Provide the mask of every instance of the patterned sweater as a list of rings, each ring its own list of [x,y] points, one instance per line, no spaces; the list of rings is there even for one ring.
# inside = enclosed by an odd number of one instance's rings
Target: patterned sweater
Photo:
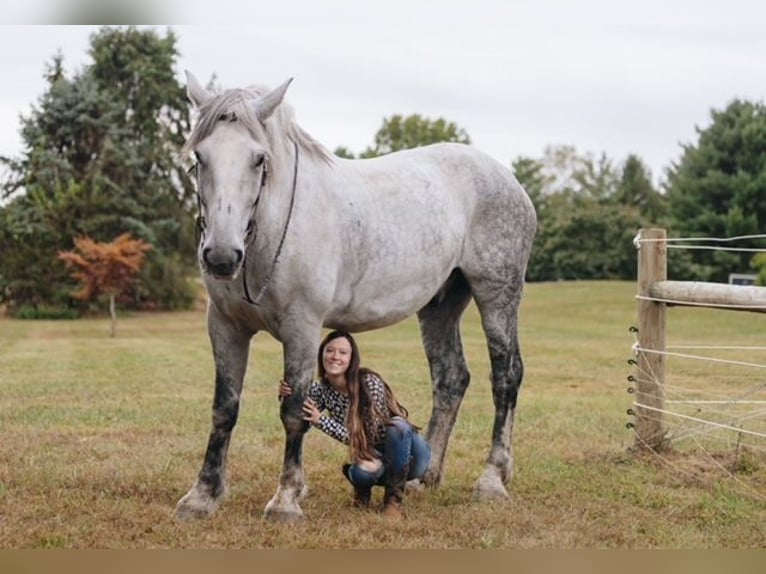
[[[335,390],[330,383],[320,380],[311,382],[308,395],[316,405],[320,412],[327,410],[328,414],[322,414],[315,426],[333,438],[345,444],[349,444],[349,433],[346,422],[350,401],[349,397]],[[364,373],[361,377],[361,384],[367,388],[369,396],[377,412],[390,416],[385,397],[384,383],[372,373]],[[368,437],[373,437],[373,445],[380,449],[384,443],[385,435],[385,424],[381,419],[369,411],[369,406],[364,414],[365,429]]]

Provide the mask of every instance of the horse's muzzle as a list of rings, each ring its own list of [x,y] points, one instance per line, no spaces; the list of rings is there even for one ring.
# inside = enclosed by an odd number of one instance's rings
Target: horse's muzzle
[[[217,279],[229,280],[234,278],[240,270],[244,255],[242,249],[232,249],[212,248],[208,247],[203,249],[201,259],[204,271]]]

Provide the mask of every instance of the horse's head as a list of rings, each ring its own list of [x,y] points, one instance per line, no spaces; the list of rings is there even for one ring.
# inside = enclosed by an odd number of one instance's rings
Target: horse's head
[[[281,103],[290,80],[273,90],[260,94],[245,90],[234,90],[217,95],[206,90],[191,73],[187,72],[187,95],[200,114],[185,147],[186,152],[194,153],[199,204],[199,225],[201,232],[198,254],[203,271],[219,279],[229,280],[235,278],[242,269],[247,244],[253,239],[256,209],[264,187],[267,183],[272,151],[269,145],[264,124]]]

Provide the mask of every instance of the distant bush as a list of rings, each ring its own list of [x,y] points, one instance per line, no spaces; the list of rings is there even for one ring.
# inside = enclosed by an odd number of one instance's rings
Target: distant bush
[[[37,307],[29,306],[22,306],[14,313],[14,317],[19,319],[58,320],[80,319],[80,312],[75,309],[58,307],[44,306]]]

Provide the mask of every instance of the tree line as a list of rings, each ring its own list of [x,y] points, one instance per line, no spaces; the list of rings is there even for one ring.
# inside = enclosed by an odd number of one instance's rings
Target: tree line
[[[190,307],[194,297],[192,278],[197,276],[195,227],[196,203],[194,185],[177,156],[191,125],[184,87],[175,80],[176,36],[169,29],[164,35],[150,29],[104,27],[91,36],[89,52],[92,63],[68,77],[60,53],[47,64],[45,91],[29,114],[20,118],[24,148],[20,158],[0,157],[4,172],[0,215],[0,301],[12,315],[31,310],[41,316],[45,309],[87,310],[87,303],[73,296],[78,287],[57,254],[72,249],[78,237],[106,243],[127,233],[151,247],[131,288],[120,294],[120,304],[137,309],[174,309]],[[729,237],[762,233],[766,225],[766,112],[763,103],[733,99],[723,110],[711,110],[710,127],[697,128],[697,141],[683,145],[681,159],[669,166],[657,186],[642,159],[634,154],[621,160],[579,151],[573,146],[549,146],[540,157],[517,156],[509,164],[537,207],[539,228],[528,270],[528,281],[636,278],[636,253],[632,240],[640,227],[666,227],[672,237]],[[386,117],[371,146],[356,155],[343,146],[334,150],[337,156],[367,158],[441,141],[472,143],[468,133],[452,122],[415,115]],[[758,272],[766,278],[766,257],[748,252],[673,251],[669,258],[671,273],[685,280],[726,281],[730,272]]]

